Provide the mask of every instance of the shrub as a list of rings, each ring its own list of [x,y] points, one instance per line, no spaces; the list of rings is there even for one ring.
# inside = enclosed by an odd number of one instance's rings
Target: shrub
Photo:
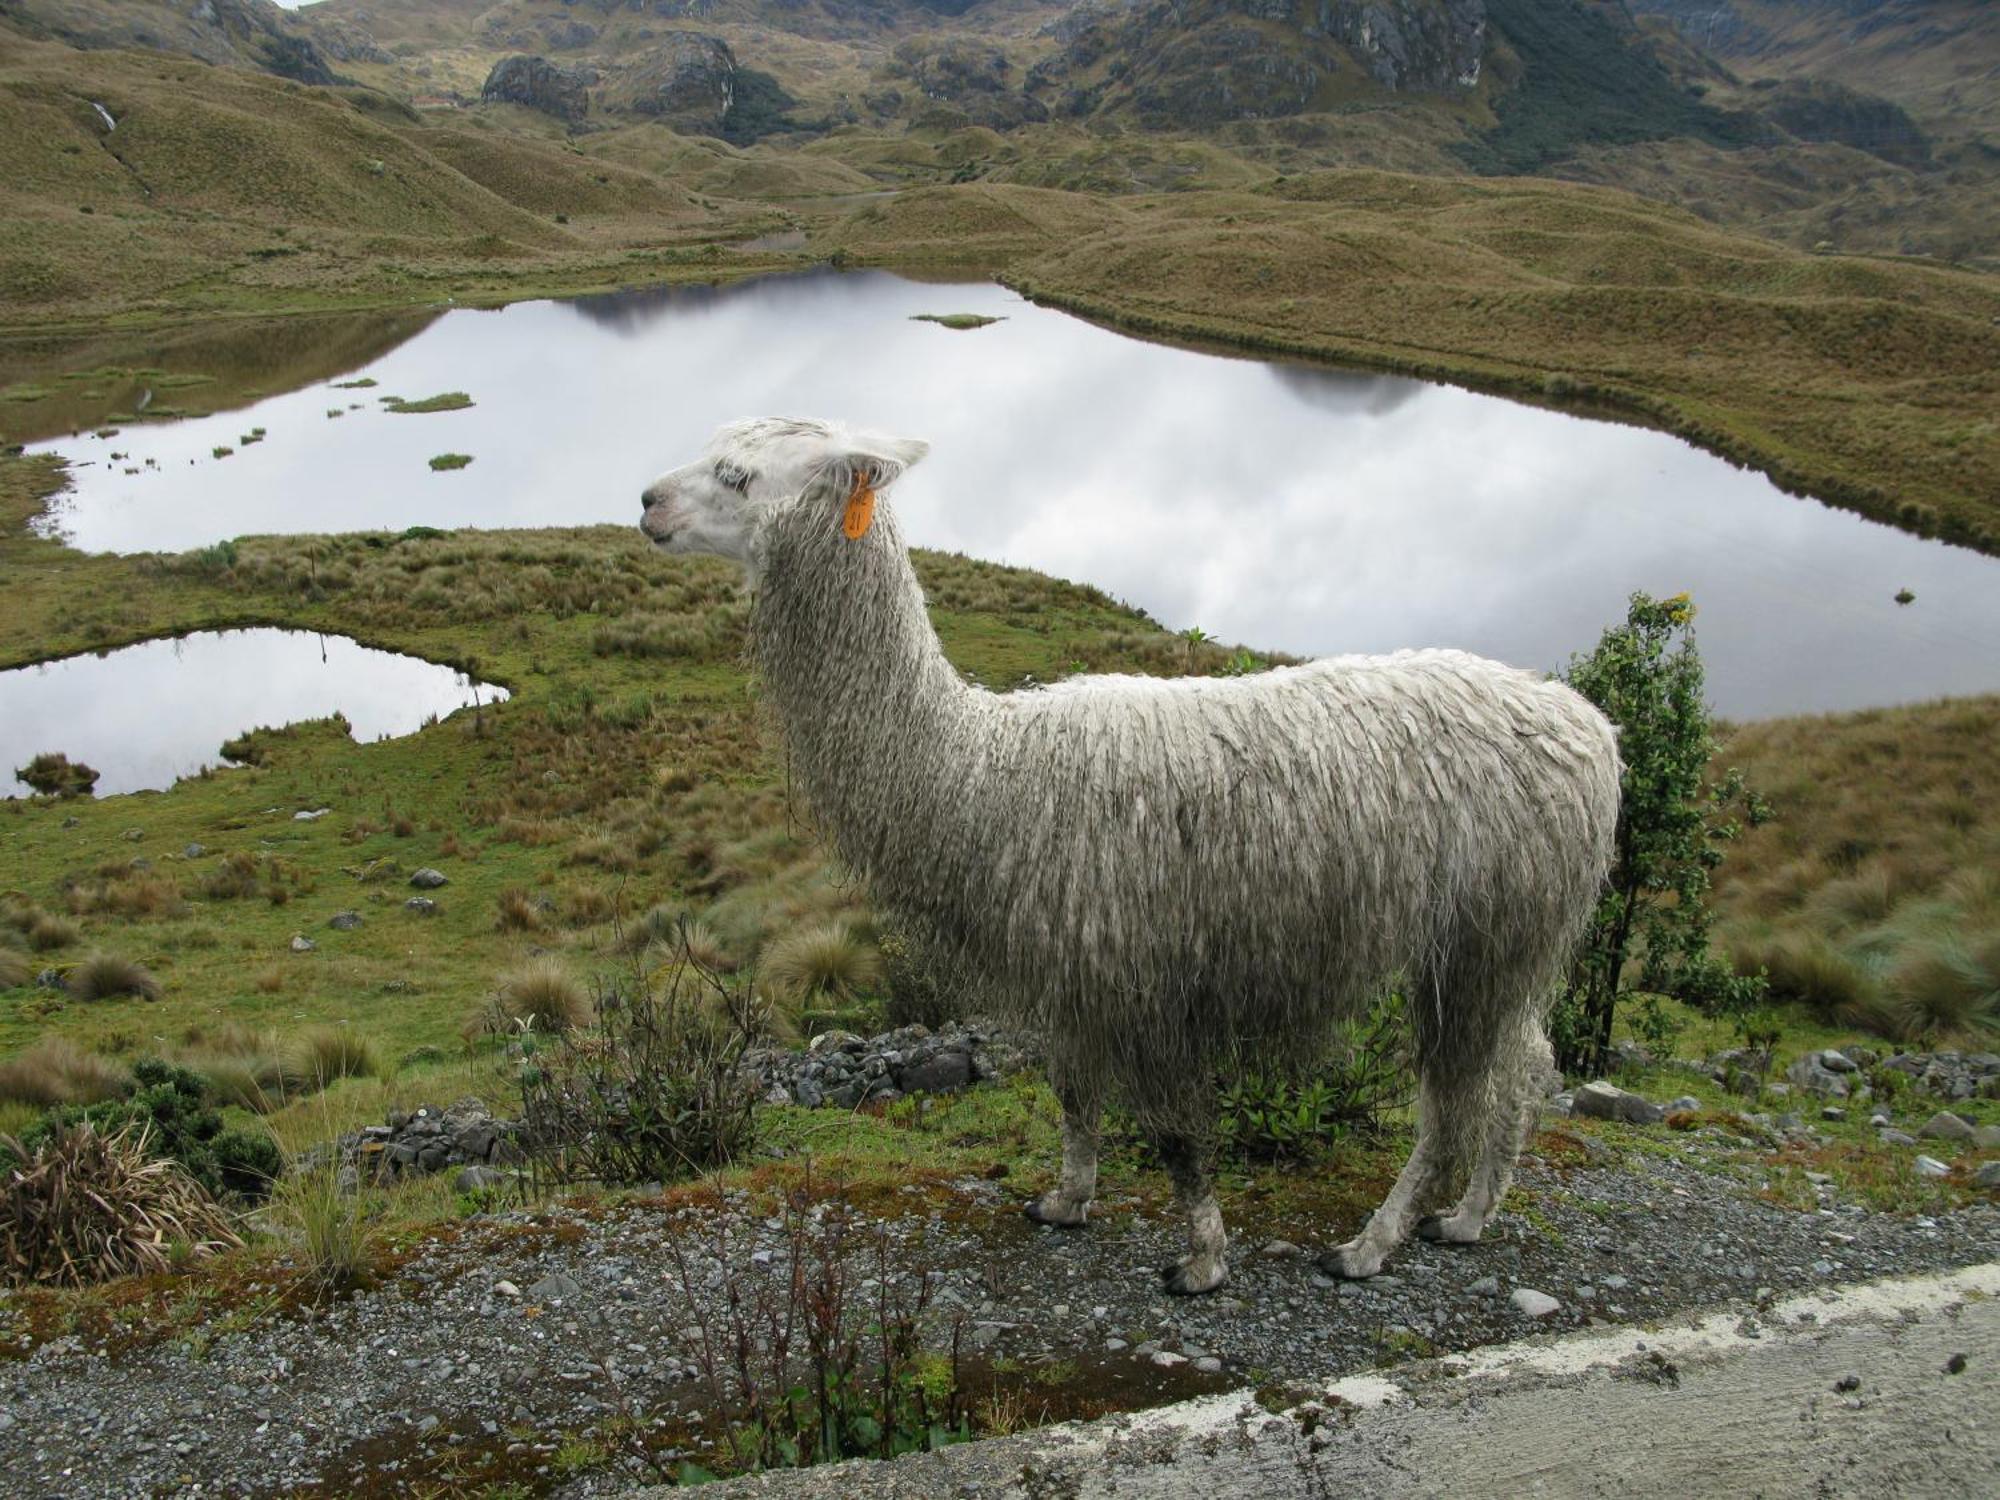
[[[859,939],[845,923],[831,920],[793,929],[767,945],[759,958],[759,975],[773,996],[796,1006],[815,1001],[846,1002],[880,978],[880,961],[875,948]]]
[[[0,1264],[11,1282],[80,1287],[127,1274],[161,1272],[181,1256],[203,1257],[241,1244],[222,1209],[205,1189],[172,1161],[153,1155],[147,1128],[134,1122],[105,1131],[88,1122],[57,1126],[33,1145],[11,1137],[0,1138],[0,1148],[13,1157],[0,1184]]]
[[[97,1103],[122,1096],[130,1085],[130,1076],[122,1066],[96,1053],[84,1050],[63,1037],[45,1036],[19,1055],[0,1063],[0,1098],[46,1109],[64,1105]]]
[[[925,946],[909,933],[898,929],[887,932],[879,939],[878,948],[887,995],[886,1018],[891,1026],[920,1024],[934,1029],[958,1017],[963,1008]]]
[[[586,1022],[591,1005],[584,987],[555,959],[543,957],[517,967],[500,977],[493,1001],[501,1017],[514,1028],[543,1033],[562,1032]]]
[[[218,1133],[211,1143],[222,1184],[230,1190],[246,1197],[263,1197],[285,1172],[283,1155],[276,1141],[266,1128],[229,1127]]]
[[[379,1072],[379,1062],[372,1046],[365,1038],[348,1029],[334,1026],[320,1026],[306,1031],[296,1041],[289,1071],[307,1089],[323,1089],[341,1078],[371,1076]]]
[[[219,1114],[209,1105],[207,1081],[192,1069],[147,1057],[132,1067],[132,1091],[124,1097],[95,1104],[60,1108],[22,1137],[33,1147],[53,1131],[74,1125],[89,1124],[103,1134],[135,1126],[146,1131],[151,1152],[173,1159],[211,1195],[220,1195],[228,1186],[214,1142],[224,1132]]]
[[[89,795],[100,776],[99,772],[60,753],[45,752],[35,756],[27,765],[16,769],[15,776],[38,794],[63,798],[71,798]]]
[[[559,1180],[586,1178],[611,1183],[665,1181],[725,1164],[749,1145],[752,1134],[756,1089],[737,1066],[757,1021],[748,991],[684,960],[647,982],[632,980],[629,994],[608,988],[598,996],[594,1025],[566,1029],[547,1042],[530,1041],[522,1066],[523,1136],[536,1167]]]
[[[1392,993],[1360,1018],[1342,1025],[1323,1064],[1299,1073],[1248,1071],[1222,1081],[1220,1134],[1224,1145],[1254,1160],[1299,1159],[1346,1135],[1380,1133],[1389,1114],[1407,1106],[1414,1095],[1414,1082],[1403,1052],[1402,998]]]
[[[159,981],[139,962],[117,955],[96,951],[70,970],[65,982],[70,994],[78,1000],[89,1001],[131,996],[150,1001],[159,999],[163,991]]]

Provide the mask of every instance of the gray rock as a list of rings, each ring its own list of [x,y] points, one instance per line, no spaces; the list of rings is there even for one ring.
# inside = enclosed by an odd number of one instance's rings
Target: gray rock
[[[927,1060],[903,1069],[898,1082],[904,1092],[953,1093],[966,1089],[972,1080],[973,1072],[970,1054],[959,1050],[940,1051]]]
[[[1547,1294],[1531,1288],[1519,1287],[1511,1294],[1510,1301],[1515,1308],[1527,1317],[1538,1319],[1549,1317],[1560,1310],[1562,1303]]]
[[[1919,1139],[1932,1139],[1957,1142],[1974,1140],[1974,1130],[1970,1124],[1959,1116],[1948,1111],[1939,1111],[1917,1132]]]
[[[410,877],[409,884],[419,889],[428,890],[442,888],[449,883],[449,878],[441,872],[432,867],[423,867],[414,872]]]
[[[430,916],[435,914],[438,909],[437,903],[429,897],[418,896],[407,899],[404,904],[404,909],[421,916]]]
[[[1845,1108],[1837,1106],[1824,1106],[1820,1113],[1820,1118],[1824,1121],[1833,1122],[1844,1121],[1848,1115]]]
[[[1791,1083],[1810,1092],[1833,1098],[1846,1099],[1849,1093],[1849,1084],[1840,1073],[1830,1069],[1823,1062],[1824,1053],[1809,1053],[1796,1060],[1787,1071],[1786,1076]]]
[[[191,860],[201,858],[206,852],[205,846],[197,842],[192,842],[185,846],[182,852],[182,858]]]
[[[1496,1297],[1501,1289],[1497,1276],[1487,1275],[1471,1283],[1466,1289],[1469,1294],[1482,1297]]]
[[[291,951],[298,953],[304,953],[314,951],[317,945],[302,935],[295,934],[292,938],[290,944]]]
[[[1903,1131],[1895,1129],[1883,1129],[1878,1134],[1878,1139],[1881,1144],[1896,1146],[1913,1146],[1917,1144],[1916,1138]]]
[[[1991,1160],[1981,1164],[1974,1174],[1973,1181],[1977,1187],[1989,1189],[2000,1189],[2000,1160]]]
[[[1920,1155],[1915,1158],[1913,1165],[1917,1175],[1928,1178],[1942,1178],[1948,1176],[1951,1169],[1946,1163],[1926,1155]]]
[[[1985,1124],[1974,1127],[1972,1139],[1975,1145],[1982,1149],[2000,1149],[2000,1124]]]
[[[1819,1055],[1822,1066],[1831,1072],[1844,1074],[1857,1071],[1857,1064],[1840,1051],[1835,1049],[1825,1049]]]
[[[527,1288],[527,1296],[536,1302],[569,1301],[582,1295],[582,1286],[567,1274],[556,1272],[542,1278]]]
[[[1577,1090],[1574,1097],[1574,1113],[1581,1116],[1641,1125],[1660,1123],[1666,1112],[1661,1106],[1617,1087],[1604,1080],[1589,1083]]]
[[[341,911],[330,918],[327,925],[334,930],[351,931],[364,925],[360,913],[353,911]]]
[[[313,810],[307,811],[298,811],[293,814],[293,822],[304,822],[315,821],[327,815],[330,809],[324,807]]]
[[[1683,1095],[1672,1100],[1667,1107],[1668,1113],[1690,1113],[1700,1111],[1702,1102],[1694,1096]]]

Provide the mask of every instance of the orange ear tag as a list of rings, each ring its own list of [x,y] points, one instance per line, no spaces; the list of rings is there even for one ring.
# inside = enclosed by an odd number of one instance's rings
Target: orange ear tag
[[[850,540],[857,540],[866,534],[872,525],[876,493],[869,484],[866,473],[856,473],[853,487],[847,500],[842,525],[843,534]]]

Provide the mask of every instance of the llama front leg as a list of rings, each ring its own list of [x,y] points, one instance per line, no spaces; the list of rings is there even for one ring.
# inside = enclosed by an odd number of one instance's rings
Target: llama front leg
[[[1089,1206],[1095,1195],[1100,1142],[1101,1096],[1094,1090],[1058,1080],[1054,1086],[1063,1108],[1061,1172],[1058,1185],[1028,1203],[1024,1211],[1031,1221],[1067,1229],[1086,1225]]]
[[[1174,1186],[1177,1200],[1186,1220],[1190,1252],[1177,1262],[1161,1269],[1165,1290],[1176,1295],[1197,1295],[1215,1290],[1227,1279],[1226,1236],[1206,1150],[1190,1136],[1167,1136],[1158,1141],[1159,1149]]]

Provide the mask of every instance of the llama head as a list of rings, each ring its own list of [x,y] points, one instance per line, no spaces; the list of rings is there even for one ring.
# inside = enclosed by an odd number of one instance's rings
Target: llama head
[[[927,443],[854,431],[836,423],[805,419],[763,418],[730,423],[715,434],[698,460],[662,475],[643,491],[641,530],[660,547],[674,553],[716,555],[752,565],[759,531],[774,515],[800,504],[827,506],[830,525],[838,524],[852,494],[885,488],[928,451]]]

